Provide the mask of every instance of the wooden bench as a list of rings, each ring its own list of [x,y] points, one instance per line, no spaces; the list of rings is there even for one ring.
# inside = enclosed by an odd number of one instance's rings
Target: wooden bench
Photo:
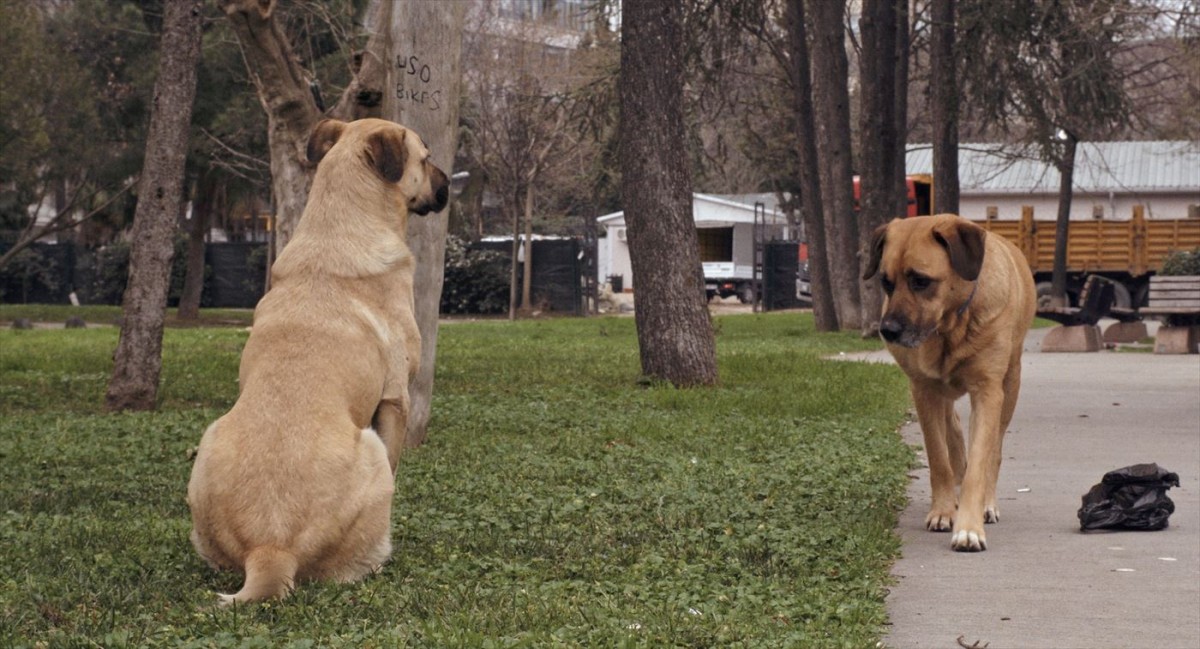
[[[1165,321],[1156,333],[1155,353],[1200,353],[1200,276],[1153,276],[1150,281],[1148,305],[1138,311],[1143,315],[1163,316]]]

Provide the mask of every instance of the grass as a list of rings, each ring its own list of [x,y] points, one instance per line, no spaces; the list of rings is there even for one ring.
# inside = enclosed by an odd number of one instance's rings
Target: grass
[[[219,610],[213,593],[237,590],[241,576],[211,572],[186,541],[190,525],[184,496],[192,449],[205,425],[231,404],[236,394],[236,363],[246,333],[239,329],[168,329],[161,410],[154,414],[106,415],[100,410],[116,329],[0,331],[0,646],[41,647],[864,647],[875,646],[885,622],[884,595],[899,542],[892,530],[912,456],[895,431],[907,412],[906,381],[896,368],[820,360],[839,351],[879,348],[850,335],[813,333],[810,315],[768,314],[717,318],[721,386],[683,391],[640,381],[633,320],[616,318],[454,324],[440,332],[437,387],[428,443],[402,458],[393,513],[394,556],[381,573],[358,584],[305,584],[285,602]]]

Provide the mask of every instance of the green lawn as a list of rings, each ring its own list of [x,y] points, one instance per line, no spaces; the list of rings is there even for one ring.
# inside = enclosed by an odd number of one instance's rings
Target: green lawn
[[[454,324],[441,328],[434,412],[428,444],[402,458],[393,517],[395,556],[380,574],[355,585],[305,584],[284,603],[217,609],[213,593],[237,590],[241,577],[207,570],[186,541],[190,525],[184,497],[192,449],[204,427],[235,399],[237,358],[247,333],[238,328],[168,329],[160,413],[112,416],[100,412],[116,329],[0,331],[0,646],[57,647],[874,647],[881,634],[889,566],[900,548],[892,528],[903,499],[912,454],[895,432],[908,408],[906,381],[896,368],[820,360],[826,354],[879,347],[850,335],[815,334],[808,314],[734,315],[716,319],[722,386],[684,391],[640,382],[633,319],[612,318]]]

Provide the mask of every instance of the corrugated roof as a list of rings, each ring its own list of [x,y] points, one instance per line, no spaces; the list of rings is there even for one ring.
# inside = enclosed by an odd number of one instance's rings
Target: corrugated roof
[[[1139,142],[1088,142],[1079,144],[1074,182],[1076,192],[1195,192],[1200,193],[1200,142],[1182,141],[1143,141]],[[1054,193],[1058,191],[1059,173],[1051,164],[1038,160],[1035,148],[1012,145],[987,144],[961,144],[959,152],[960,191],[966,194]],[[908,174],[932,174],[932,153],[929,144],[916,144],[909,147],[906,159]]]
[[[737,218],[723,220],[730,222],[754,223],[755,202],[766,202],[760,199],[763,195],[718,195],[698,193],[693,193],[693,216],[700,221],[700,215],[697,206],[702,203],[706,203],[736,210],[741,213]],[[598,217],[596,221],[602,225],[624,219],[624,210]],[[784,222],[784,216],[776,211],[774,207],[765,206],[767,221],[776,224]]]

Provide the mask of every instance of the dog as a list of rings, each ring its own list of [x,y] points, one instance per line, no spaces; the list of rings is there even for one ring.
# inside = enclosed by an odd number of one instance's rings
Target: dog
[[[272,286],[257,306],[239,369],[240,392],[234,407],[205,430],[198,448],[186,495],[194,524],[190,539],[201,557],[214,568],[245,571],[244,586],[234,595],[220,595],[221,604],[285,597],[299,581],[319,578],[350,583],[378,570],[391,553],[390,513],[396,467],[403,442],[409,408],[408,383],[417,371],[421,342],[413,311],[413,258],[405,237],[408,214],[424,215],[446,207],[449,183],[445,173],[430,162],[428,149],[415,132],[389,121],[368,119],[348,123],[326,119],[316,126],[307,144],[307,158],[318,165],[306,207],[292,239],[271,268]]]
[[[988,548],[983,524],[999,522],[996,494],[1003,436],[1013,416],[1020,388],[1022,345],[1037,308],[1033,276],[1021,251],[1013,244],[956,215],[946,214],[894,220],[875,229],[863,280],[879,275],[885,298],[879,331],[893,357],[908,377],[924,439],[930,471],[932,503],[924,524],[931,531],[952,531],[951,547],[959,551],[982,551]],[[964,446],[963,430],[953,402],[965,393],[970,395],[969,448]]]

